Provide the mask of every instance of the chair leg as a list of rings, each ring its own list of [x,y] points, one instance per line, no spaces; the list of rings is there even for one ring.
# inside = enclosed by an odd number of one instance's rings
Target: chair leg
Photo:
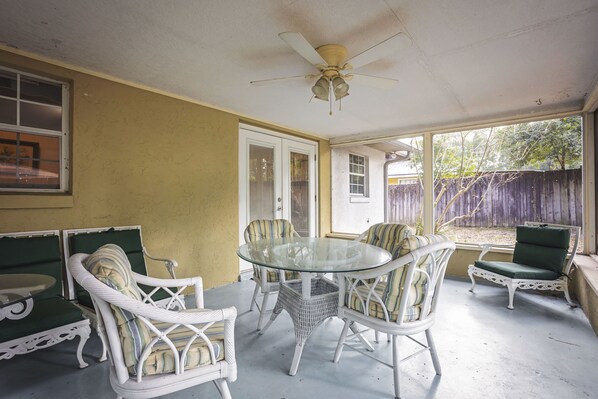
[[[395,399],[400,399],[400,387],[399,370],[400,364],[399,349],[398,336],[393,334],[392,339],[393,361],[393,373],[394,383]]]
[[[425,332],[426,337],[428,344],[430,353],[435,370],[437,375],[441,375],[441,368],[434,341],[432,336],[431,329],[426,329]]]
[[[91,331],[91,327],[87,324],[86,328],[79,328],[79,330],[78,334],[80,337],[80,341],[78,345],[76,354],[79,364],[79,368],[84,368],[88,366],[88,363],[87,363],[83,360],[82,353],[83,348],[88,339],[89,339]]]
[[[563,285],[564,290],[564,294],[567,301],[570,307],[577,307],[577,305],[576,304],[572,302],[572,300],[570,296],[569,290],[567,282],[564,282],[564,287]]]
[[[213,381],[217,388],[219,392],[221,397],[224,399],[232,399],[231,396],[226,380],[222,379],[218,379]]]
[[[102,333],[98,333],[99,336],[102,344],[102,353],[98,361],[102,362],[106,360],[107,358],[107,344],[105,341],[104,334]]]
[[[252,298],[250,306],[249,311],[253,311],[255,304],[256,304],[257,296],[259,292],[260,288],[256,281],[256,284]]]
[[[513,304],[514,296],[515,292],[517,288],[517,285],[511,282],[507,282],[506,285],[508,290],[509,298],[509,303],[507,307],[508,309],[513,310],[514,308]]]
[[[345,323],[338,342],[337,347],[335,351],[333,362],[337,363],[339,360],[342,353],[343,348],[351,322],[349,320],[345,320]]]
[[[267,307],[266,308],[269,295],[268,291],[264,294],[262,304],[260,310],[260,314],[258,322],[257,330],[260,331],[262,328]]]
[[[470,278],[472,282],[472,287],[468,290],[473,293],[474,291],[475,285],[476,283],[473,274],[474,273],[470,270],[468,270],[468,273]]]

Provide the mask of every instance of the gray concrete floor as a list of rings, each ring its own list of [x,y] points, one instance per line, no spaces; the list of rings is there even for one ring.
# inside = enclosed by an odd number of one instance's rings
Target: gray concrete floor
[[[435,375],[429,356],[425,352],[401,364],[402,398],[561,398],[565,399],[598,398],[598,340],[581,310],[568,308],[564,298],[517,291],[514,311],[507,310],[507,289],[479,284],[474,295],[468,292],[469,283],[447,279],[443,288],[434,334],[443,371],[441,378]],[[236,350],[238,362],[238,380],[228,386],[234,399],[272,398],[277,399],[330,398],[393,398],[392,374],[391,369],[346,348],[338,365],[331,361],[343,323],[337,319],[329,319],[318,328],[307,342],[297,375],[291,378],[288,373],[294,350],[293,325],[285,311],[262,337],[255,332],[258,312],[247,312],[254,284],[248,281],[205,291],[206,307],[236,306],[239,312],[236,327]],[[84,350],[85,359],[91,364],[85,369],[77,370],[75,356],[76,342],[62,343],[53,347],[0,362],[0,398],[115,398],[109,384],[107,364],[95,361],[101,349],[99,339],[93,334]],[[166,396],[170,398],[219,398],[214,384],[209,383]],[[389,360],[391,345],[383,340],[375,346],[377,355]],[[411,341],[404,338],[401,342],[402,357],[415,347]]]

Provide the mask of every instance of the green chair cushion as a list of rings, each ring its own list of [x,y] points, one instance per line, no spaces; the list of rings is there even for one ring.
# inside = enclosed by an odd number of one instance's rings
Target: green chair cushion
[[[556,273],[562,272],[569,246],[570,235],[570,231],[567,229],[544,227],[522,226],[517,226],[517,241],[513,256],[513,263],[521,264],[552,271]]]
[[[526,265],[512,262],[490,261],[476,261],[474,265],[479,268],[507,277],[514,279],[523,279],[546,280],[553,280],[559,277],[559,274],[553,271]]]
[[[18,266],[49,262],[61,259],[60,251],[59,238],[56,234],[55,236],[33,237],[4,237],[0,238],[0,265],[0,269],[8,268]]]
[[[516,227],[516,232],[517,242],[549,247],[564,249],[569,249],[570,230],[566,228],[547,227],[525,226],[521,225]]]
[[[53,235],[54,236],[22,237],[4,237],[0,238],[0,274],[32,273],[48,275],[56,278],[56,284],[36,297],[37,299],[50,298],[62,295],[62,266],[60,248],[59,236]]]
[[[127,254],[132,270],[137,273],[147,275],[147,271],[143,254],[143,248],[139,229],[119,230],[110,229],[110,230],[100,232],[80,233],[69,237],[71,254],[80,253],[85,253],[90,254],[96,251],[97,249],[106,244],[117,244]]]
[[[81,310],[71,303],[60,297],[54,297],[41,300],[34,300],[34,305],[30,314],[24,318],[19,320],[13,320],[5,319],[0,322],[0,342],[4,342],[23,337],[79,321],[84,320]]]

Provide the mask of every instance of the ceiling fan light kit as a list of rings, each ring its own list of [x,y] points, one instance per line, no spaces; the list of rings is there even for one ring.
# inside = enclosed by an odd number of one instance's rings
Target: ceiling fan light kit
[[[321,76],[312,88],[313,93],[315,98],[325,101],[329,101],[329,96],[330,84],[326,76]]]
[[[349,86],[346,81],[356,77],[358,82],[381,88],[390,87],[397,83],[396,79],[365,75],[355,74],[352,70],[392,54],[402,48],[411,44],[411,40],[404,33],[399,33],[392,36],[347,60],[347,50],[344,46],[336,44],[328,44],[315,48],[299,33],[293,32],[284,32],[279,34],[279,37],[305,59],[318,69],[319,74],[315,75],[311,74],[284,78],[267,79],[249,82],[256,86],[290,80],[319,77],[311,89],[316,99],[329,102],[331,115],[333,98],[337,101],[349,95]]]

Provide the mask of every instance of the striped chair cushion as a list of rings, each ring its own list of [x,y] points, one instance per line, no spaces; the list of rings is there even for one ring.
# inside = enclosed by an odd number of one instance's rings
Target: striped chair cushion
[[[265,239],[276,238],[283,238],[292,237],[296,235],[293,225],[287,219],[275,219],[273,220],[254,220],[248,225],[245,232],[246,240],[249,242]],[[267,282],[276,282],[280,281],[280,271],[272,269],[267,269]],[[299,272],[285,271],[285,279],[289,280],[301,278]],[[260,268],[259,266],[253,265],[254,273],[254,277],[261,281]]]
[[[249,242],[265,239],[291,237],[295,235],[295,231],[292,224],[287,219],[276,219],[272,220],[254,220],[247,226],[246,231],[247,237]]]
[[[386,290],[384,293],[383,300],[389,312],[394,312],[399,311],[402,287],[404,287],[407,276],[408,267],[402,267],[389,274]],[[413,280],[409,289],[409,293],[407,301],[407,309],[419,306],[423,303],[429,278],[425,274],[416,271],[413,276]],[[443,235],[428,235],[422,236],[412,235],[403,241],[397,251],[398,257],[403,256],[417,249],[429,244],[441,242],[449,239]],[[432,256],[436,257],[438,254],[434,253],[423,257],[417,262],[416,267],[429,275],[433,274]]]
[[[389,311],[387,308],[388,319],[384,311],[385,305],[379,301],[373,294],[369,299],[369,304],[367,300],[369,293],[369,288],[364,285],[357,286],[355,291],[351,292],[349,301],[348,302],[348,307],[371,317],[375,317],[387,321],[396,322],[398,317],[398,311]],[[416,320],[419,318],[421,311],[421,306],[409,306],[406,310],[405,314],[403,318],[403,322],[408,322]],[[380,298],[382,298],[386,289],[387,284],[385,282],[381,282],[375,286],[374,290]],[[368,306],[368,312],[363,311],[367,302]]]
[[[394,260],[398,256],[397,252],[404,239],[413,234],[413,230],[408,225],[400,224],[392,224],[380,223],[374,225],[369,228],[366,238],[366,243],[382,248],[390,252]]]
[[[143,375],[152,375],[166,373],[170,373],[175,371],[175,357],[170,347],[165,342],[161,341],[155,344],[151,352],[144,363],[142,370]],[[196,338],[188,351],[184,364],[185,370],[207,365],[213,363],[208,344],[202,338]],[[214,363],[224,359],[224,325],[221,321],[206,329],[205,334],[209,339],[213,349],[214,355]],[[184,327],[179,327],[168,334],[168,338],[173,342],[180,356],[190,338],[194,336],[194,332]],[[163,323],[155,323],[156,327],[161,330],[168,328],[171,324]],[[132,366],[128,368],[130,374],[136,375],[136,367]],[[185,311],[199,311],[197,309]],[[156,335],[152,333],[152,339]]]
[[[103,283],[130,298],[138,301],[142,300],[137,284],[133,277],[128,259],[124,251],[118,246],[114,244],[106,244],[89,256],[84,263],[87,270]],[[133,314],[121,308],[111,304],[111,309],[117,325],[123,351],[125,366],[134,368],[144,348],[151,340],[151,331],[142,321]]]

